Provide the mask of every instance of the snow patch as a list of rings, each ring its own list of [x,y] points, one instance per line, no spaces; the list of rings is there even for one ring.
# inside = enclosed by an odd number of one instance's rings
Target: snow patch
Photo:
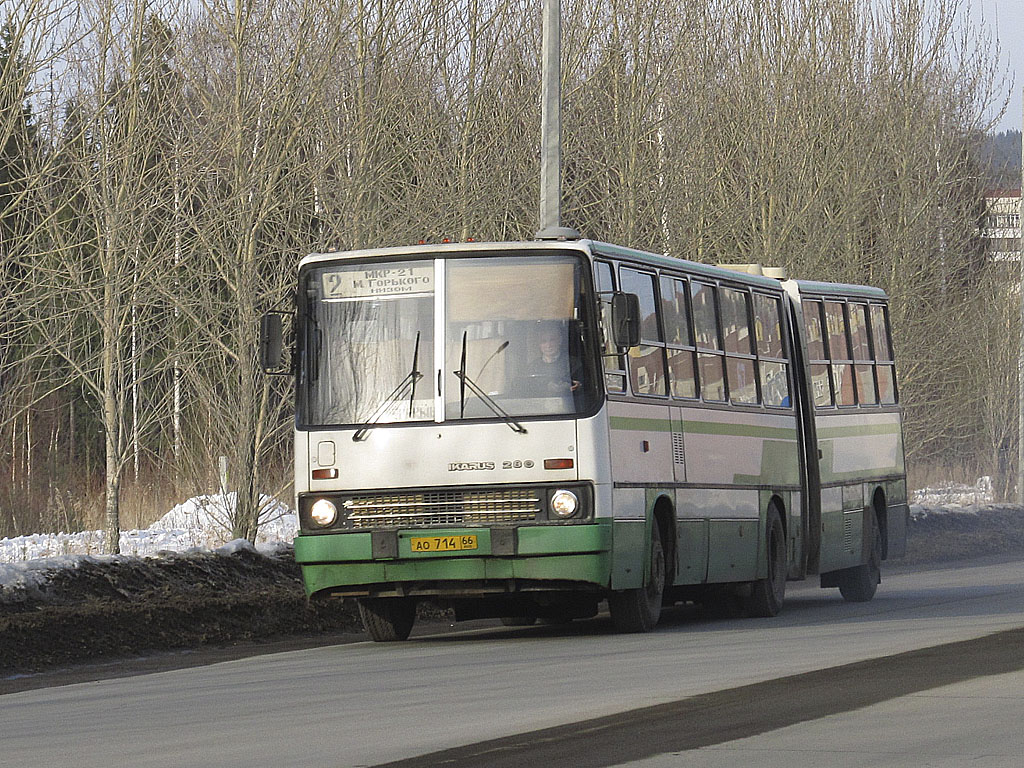
[[[994,499],[993,487],[991,477],[985,476],[978,479],[974,485],[948,483],[911,492],[911,504],[921,507],[947,507],[951,506],[964,507],[982,504],[991,504]]]
[[[120,546],[122,556],[147,557],[165,553],[208,552],[214,550],[223,554],[231,554],[244,549],[255,549],[249,541],[232,538],[229,520],[237,502],[237,493],[196,496],[176,506],[146,529],[121,531]],[[104,549],[104,531],[84,531],[74,533],[36,534],[0,539],[0,587],[31,588],[45,582],[47,573],[60,568],[76,567],[79,562],[90,557],[99,559]],[[291,543],[298,530],[298,516],[285,504],[270,496],[261,496],[256,549],[273,554]]]
[[[248,551],[253,552],[257,550],[247,539],[239,538],[233,540],[222,546],[216,549],[216,553],[226,555],[231,555],[243,551]]]

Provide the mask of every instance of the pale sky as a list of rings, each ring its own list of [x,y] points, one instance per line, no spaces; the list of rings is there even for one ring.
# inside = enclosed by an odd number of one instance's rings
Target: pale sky
[[[998,38],[1001,50],[1001,64],[1010,68],[1009,76],[1012,80],[1011,98],[1007,112],[997,125],[996,130],[1021,129],[1022,121],[1022,88],[1024,88],[1024,0],[970,0],[969,7],[979,10],[984,16],[984,24],[994,31]]]

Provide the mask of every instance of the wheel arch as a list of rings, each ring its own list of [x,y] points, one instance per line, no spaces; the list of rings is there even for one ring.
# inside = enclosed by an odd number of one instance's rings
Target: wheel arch
[[[789,531],[789,523],[786,504],[784,498],[777,491],[773,491],[765,506],[765,513],[766,525],[768,512],[773,506],[778,510],[784,531],[788,539]]]
[[[881,537],[882,553],[882,559],[888,558],[888,510],[887,501],[884,489],[881,485],[877,485],[871,495],[871,507],[874,511],[876,521],[879,527],[879,532]]]
[[[768,567],[767,551],[768,531],[770,512],[773,508],[777,511],[783,531],[786,547],[787,563],[791,554],[790,550],[791,542],[789,535],[789,525],[788,512],[784,495],[776,490],[761,495],[761,501],[763,505],[761,512],[761,520],[759,524],[759,544],[757,556],[757,573],[760,578],[766,575]]]
[[[655,499],[651,509],[651,525],[657,525],[665,554],[666,570],[666,585],[672,585],[675,577],[678,546],[675,507],[674,501],[667,494],[661,493]]]

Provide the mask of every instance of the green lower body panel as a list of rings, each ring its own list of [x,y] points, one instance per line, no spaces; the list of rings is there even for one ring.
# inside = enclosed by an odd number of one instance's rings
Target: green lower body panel
[[[612,588],[618,590],[643,587],[645,560],[649,546],[649,529],[646,520],[618,520],[614,525],[614,548],[612,562]]]
[[[748,520],[711,520],[709,527],[709,555],[707,579],[708,583],[727,583],[753,580],[757,575],[757,569],[759,538],[759,521],[755,519]]]
[[[707,576],[709,555],[708,550],[708,538],[709,521],[705,519],[684,519],[677,521],[677,540],[678,556],[676,566],[675,585],[693,585],[705,583]]]
[[[297,536],[295,540],[295,557],[302,569],[307,595],[328,591],[359,593],[359,585],[416,584],[422,593],[429,593],[431,584],[444,585],[449,592],[461,581],[475,589],[504,582],[579,582],[581,586],[608,587],[611,581],[612,539],[612,521],[580,525],[522,527],[514,529],[458,528],[388,532],[388,544],[375,546],[374,534],[361,532]],[[424,539],[466,543],[470,538],[474,547],[449,551],[437,551],[423,544]]]

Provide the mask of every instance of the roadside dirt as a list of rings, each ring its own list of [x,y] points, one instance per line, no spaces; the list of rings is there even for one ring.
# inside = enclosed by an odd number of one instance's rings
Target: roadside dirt
[[[56,570],[40,588],[7,589],[0,593],[0,673],[31,671],[106,657],[125,656],[146,651],[190,648],[296,635],[315,635],[362,630],[354,604],[307,604],[299,571],[290,551],[271,558],[247,549],[231,554],[195,554],[110,561],[83,560],[77,567]]]
[[[362,628],[354,602],[312,603],[306,601],[298,568],[289,549],[271,557],[245,549],[232,554],[188,554],[139,559],[83,560],[77,567],[54,570],[42,586],[0,588],[0,677],[10,682],[25,674],[108,659],[135,658],[135,665],[147,666],[139,657],[188,649],[219,649],[214,659],[232,657],[231,647],[260,643],[273,650],[363,639]],[[978,514],[925,514],[912,522],[906,557],[887,565],[901,567],[988,555],[1024,553],[1024,508],[1002,505],[978,509]],[[447,624],[446,617],[430,605],[421,608],[421,619]],[[10,684],[0,686],[0,693],[11,689]]]
[[[904,558],[891,562],[896,565],[910,565],[957,560],[988,555],[1024,554],[1024,507],[1008,504],[975,505],[967,511],[946,511],[942,509],[917,508],[908,533],[908,551]]]

